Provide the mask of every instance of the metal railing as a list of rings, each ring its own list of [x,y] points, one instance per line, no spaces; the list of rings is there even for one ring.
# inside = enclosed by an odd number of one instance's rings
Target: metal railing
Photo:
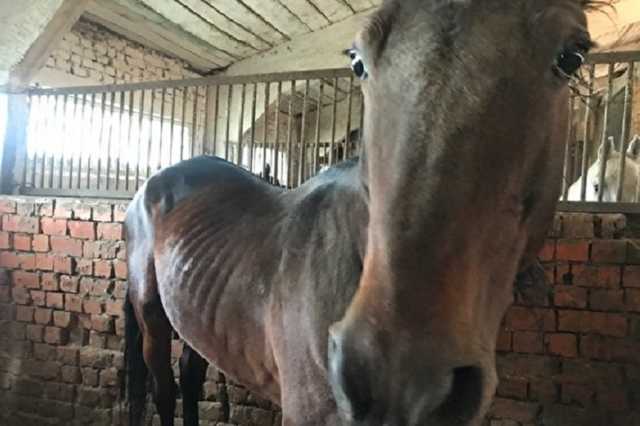
[[[201,154],[217,155],[235,163],[273,183],[288,187],[295,187],[324,167],[356,153],[364,101],[358,84],[348,68],[323,71],[244,76],[227,76],[131,84],[28,90],[26,96],[28,115],[23,148],[16,147],[14,192],[35,195],[130,197],[150,175],[161,168]]]

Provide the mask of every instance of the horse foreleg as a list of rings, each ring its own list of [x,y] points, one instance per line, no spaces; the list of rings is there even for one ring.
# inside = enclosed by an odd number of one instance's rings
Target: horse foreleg
[[[144,360],[153,378],[153,395],[155,404],[163,426],[173,426],[176,401],[176,388],[171,363],[171,343],[172,329],[159,302],[158,305],[144,310],[143,319],[144,324],[143,333],[143,352]],[[152,309],[153,313],[149,314]]]
[[[198,402],[200,398],[203,385],[206,377],[207,363],[198,353],[185,343],[182,355],[180,359],[180,383],[182,395],[184,424],[186,426],[198,426],[199,422]]]

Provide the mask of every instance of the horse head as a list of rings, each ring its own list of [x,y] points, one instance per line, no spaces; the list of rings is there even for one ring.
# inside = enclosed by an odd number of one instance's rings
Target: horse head
[[[344,317],[331,327],[328,345],[332,391],[345,418],[360,425],[478,425],[496,389],[495,346],[501,320],[512,299],[512,287],[516,274],[532,263],[543,243],[560,193],[563,145],[567,134],[569,79],[577,71],[592,43],[586,28],[585,10],[594,4],[586,0],[389,0],[374,14],[349,51],[355,74],[361,79],[365,102],[361,178],[369,209],[367,245],[359,287]]]

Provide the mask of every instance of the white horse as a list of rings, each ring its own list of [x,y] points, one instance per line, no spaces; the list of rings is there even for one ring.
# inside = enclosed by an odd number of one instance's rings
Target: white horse
[[[602,192],[602,202],[640,202],[640,161],[638,154],[640,150],[640,136],[635,135],[629,144],[625,153],[621,153],[616,148],[612,138],[606,143],[610,143],[609,152],[606,159],[606,166],[605,175],[601,185],[599,177],[602,159],[604,152],[604,144],[600,146],[596,160],[589,168],[587,172],[587,179],[585,201],[598,201],[598,194]],[[582,176],[571,185],[568,191],[567,201],[581,201]],[[620,171],[620,162],[622,154],[625,156],[625,167],[622,192],[622,198],[618,200],[617,194]]]

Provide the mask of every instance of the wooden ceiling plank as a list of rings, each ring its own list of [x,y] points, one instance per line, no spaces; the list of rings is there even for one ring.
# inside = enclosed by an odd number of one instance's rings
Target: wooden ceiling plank
[[[202,40],[206,41],[218,49],[227,53],[235,58],[241,58],[255,54],[257,50],[249,45],[231,37],[208,23],[176,1],[160,0],[138,0],[179,27],[184,31],[189,33]]]
[[[209,4],[201,0],[176,0],[185,6],[221,31],[236,39],[248,44],[257,50],[264,50],[274,45],[274,41],[268,41],[257,35],[245,27],[238,24],[219,12]],[[278,42],[284,41],[282,37]]]
[[[364,11],[376,6],[373,1],[369,0],[346,0],[349,5],[357,12],[359,12]]]
[[[353,10],[346,4],[340,0],[308,0],[311,2],[333,23],[335,23],[343,20],[354,14]]]
[[[260,16],[255,13],[240,0],[200,0],[216,10],[237,24],[241,26],[270,43],[276,45],[286,41],[286,37],[276,28],[271,25]]]
[[[331,23],[323,14],[319,12],[317,8],[307,0],[277,0],[283,4],[313,31],[318,30],[327,26]]]
[[[244,4],[258,14],[265,20],[275,27],[289,38],[310,32],[311,28],[302,21],[284,5],[276,0],[243,0]]]
[[[131,40],[187,62],[195,68],[202,71],[208,71],[212,69],[223,67],[231,63],[231,59],[219,57],[212,49],[205,49],[190,43],[186,39],[151,22],[140,16],[130,12],[121,14],[113,10],[114,4],[107,5],[107,2],[93,2],[89,7],[85,15],[89,20],[97,23]]]

